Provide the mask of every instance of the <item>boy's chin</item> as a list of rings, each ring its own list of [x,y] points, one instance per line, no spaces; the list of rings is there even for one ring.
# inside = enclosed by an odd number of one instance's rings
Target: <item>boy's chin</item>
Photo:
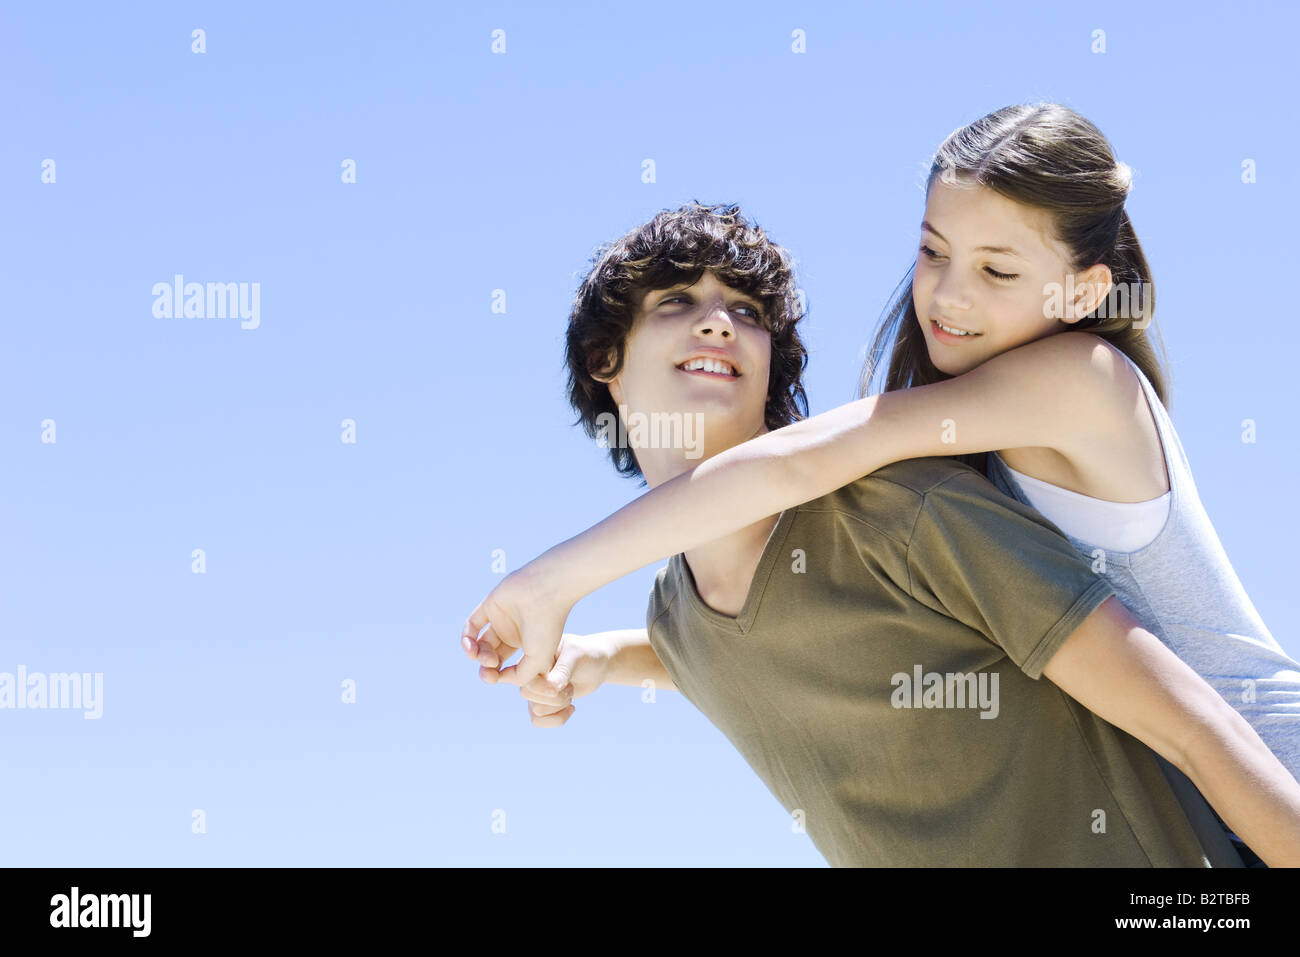
[[[765,429],[765,422],[761,414],[755,418],[749,415],[728,415],[717,412],[704,411],[702,417],[698,422],[698,431],[708,437],[710,445],[721,448],[743,443],[761,432]]]

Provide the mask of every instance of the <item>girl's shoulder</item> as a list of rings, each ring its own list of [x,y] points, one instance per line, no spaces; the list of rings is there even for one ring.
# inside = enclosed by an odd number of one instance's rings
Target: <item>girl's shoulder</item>
[[[1066,399],[1077,415],[1077,423],[1092,426],[1104,434],[1130,424],[1134,406],[1146,407],[1145,394],[1135,366],[1122,351],[1102,337],[1089,332],[1073,330],[1054,334],[1021,347],[1036,350],[1034,362],[1067,392]]]
[[[1088,332],[1071,330],[1050,336],[1029,345],[1038,346],[1041,359],[1068,394],[1070,427],[1061,431],[1070,437],[1056,451],[1061,459],[1057,463],[1009,451],[1032,471],[1020,468],[1004,454],[1012,468],[1039,479],[1102,500],[1116,502],[1145,502],[1164,494],[1170,487],[1159,429],[1134,365],[1119,349],[1101,337]],[[1054,474],[1034,475],[1035,465]]]
[[[1064,397],[1070,402],[1096,408],[1104,416],[1141,393],[1142,389],[1131,361],[1116,346],[1092,332],[1069,330],[1048,335],[1022,345],[1003,355],[1010,359],[1016,357],[1007,365],[1012,372],[1023,373],[1033,372],[1065,391]]]
[[[1096,385],[1112,384],[1117,386],[1140,388],[1130,360],[1115,346],[1104,338],[1088,331],[1070,330],[1045,337],[1030,344],[1041,347],[1047,361],[1055,363],[1062,372],[1086,374]],[[1078,381],[1078,375],[1071,374],[1068,381]]]

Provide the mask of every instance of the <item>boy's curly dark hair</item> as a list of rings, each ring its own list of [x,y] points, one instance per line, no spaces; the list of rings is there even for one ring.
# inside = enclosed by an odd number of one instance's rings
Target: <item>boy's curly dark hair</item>
[[[619,239],[601,246],[592,257],[593,265],[577,291],[570,314],[566,338],[569,399],[587,435],[598,437],[598,416],[619,414],[607,385],[592,376],[597,373],[607,378],[618,375],[623,365],[625,343],[645,295],[651,291],[697,281],[708,268],[720,282],[757,299],[772,340],[765,422],[771,431],[808,416],[807,400],[801,380],[809,356],[795,326],[803,316],[795,283],[793,258],[787,250],[769,240],[761,228],[746,221],[737,205],[702,205],[698,201],[675,210],[665,210]],[[642,477],[632,449],[611,441],[609,451],[617,472],[628,477]]]

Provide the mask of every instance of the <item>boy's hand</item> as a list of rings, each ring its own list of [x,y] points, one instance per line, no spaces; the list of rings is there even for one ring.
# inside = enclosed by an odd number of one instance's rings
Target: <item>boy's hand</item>
[[[506,683],[520,685],[522,695],[529,701],[530,720],[536,727],[558,727],[564,724],[575,710],[572,699],[592,693],[603,683],[612,657],[611,648],[597,635],[586,636],[564,633],[554,665],[547,674],[537,676],[521,686],[516,666],[508,666],[499,672],[489,668],[480,669],[480,676],[489,683]]]
[[[506,576],[477,607],[467,620],[462,632],[462,646],[468,657],[480,664],[480,678],[489,670],[499,672],[516,651],[522,649],[523,657],[510,669],[517,674],[521,686],[550,670],[556,659],[566,620],[573,603],[563,598],[556,587],[547,584],[529,565]]]

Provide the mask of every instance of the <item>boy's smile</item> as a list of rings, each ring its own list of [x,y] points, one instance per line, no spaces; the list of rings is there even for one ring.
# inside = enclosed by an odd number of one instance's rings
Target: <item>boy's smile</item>
[[[721,349],[701,347],[693,352],[690,358],[676,366],[679,370],[696,375],[705,375],[716,378],[727,379],[735,379],[741,375],[738,364],[733,354]]]

